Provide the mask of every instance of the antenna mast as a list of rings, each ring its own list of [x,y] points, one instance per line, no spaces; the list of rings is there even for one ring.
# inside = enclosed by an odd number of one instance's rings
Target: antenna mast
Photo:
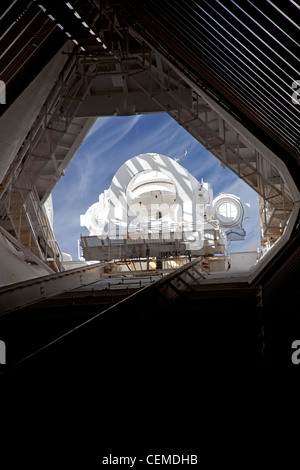
[[[181,156],[177,158],[174,158],[175,161],[178,162],[184,157],[187,157],[188,147],[185,147],[185,153]]]

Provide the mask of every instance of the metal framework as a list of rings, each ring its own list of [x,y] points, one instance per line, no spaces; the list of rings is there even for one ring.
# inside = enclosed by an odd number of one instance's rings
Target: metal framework
[[[76,118],[75,114],[91,83],[93,65],[85,68],[76,56],[71,55],[49,95],[25,140],[21,146],[12,166],[3,181],[0,193],[2,206],[1,213],[2,224],[9,230],[13,231],[18,240],[38,257],[46,262],[57,271],[62,271],[61,256],[52,228],[46,215],[43,206],[55,185],[59,180],[85,135],[95,120],[91,118]]]
[[[98,281],[103,275],[108,266],[108,263],[97,263],[92,265],[52,274],[35,279],[25,281],[15,284],[0,288],[0,299],[1,307],[0,314],[4,314],[50,298],[64,292],[83,286],[89,285]]]
[[[46,300],[57,299],[58,304],[69,299],[75,299],[85,298],[88,291],[88,296],[92,296],[92,300],[97,303],[104,290],[109,291],[122,288],[126,297],[135,291],[155,283],[160,294],[167,299],[173,299],[180,294],[187,288],[193,289],[193,284],[198,285],[201,280],[206,279],[209,274],[202,265],[202,257],[186,264],[175,271],[168,274],[168,270],[156,270],[155,272],[139,270],[125,273],[112,271],[114,263],[97,263],[92,265],[74,269],[61,273],[55,273],[36,279],[24,281],[13,285],[0,288],[0,296],[1,308],[0,315]]]
[[[0,293],[1,309],[0,314],[4,314],[42,301],[54,298],[58,301],[86,297],[86,290],[97,302],[97,297],[104,290],[112,290],[120,288],[125,289],[128,295],[132,293],[132,289],[138,290],[155,283],[160,294],[167,299],[173,299],[180,294],[187,288],[193,289],[193,284],[198,285],[200,281],[206,279],[209,274],[202,265],[203,258],[201,257],[182,266],[174,272],[168,274],[168,270],[158,270],[154,272],[139,270],[125,273],[112,271],[114,263],[97,263],[89,266],[73,269],[63,273],[55,273],[36,279],[29,280],[8,286],[0,288]]]
[[[223,101],[220,107],[220,97],[202,81],[197,80],[197,71],[188,72],[184,59],[179,64],[178,55],[181,45],[174,42],[177,51],[170,55],[168,31],[170,20],[166,20],[166,34],[159,42],[155,41],[151,24],[144,16],[144,8],[135,10],[135,2],[104,2],[102,7],[95,1],[85,11],[83,2],[75,1],[71,10],[64,4],[62,8],[45,0],[42,6],[35,4],[39,11],[37,18],[41,19],[41,13],[47,16],[47,26],[50,18],[60,30],[60,35],[65,34],[73,40],[72,49],[66,48],[69,58],[36,119],[30,131],[15,156],[14,161],[2,182],[0,193],[0,211],[1,225],[18,239],[20,243],[57,271],[61,270],[60,256],[52,230],[44,214],[43,205],[93,123],[98,116],[167,112],[225,165],[256,191],[259,196],[263,245],[271,246],[284,232],[299,194],[291,186],[292,180],[284,169],[284,164],[277,166],[278,157],[268,148],[251,135],[233,109]],[[209,32],[206,50],[200,61],[205,57],[212,70],[217,70],[223,59],[224,51],[221,47],[214,68],[209,55],[210,26],[205,24]],[[131,25],[130,21],[138,11],[147,24],[146,29]],[[207,10],[213,15],[221,16],[207,4],[201,8],[203,17],[199,23],[207,22]],[[181,16],[177,21],[183,20],[182,6],[164,2],[173,17],[175,6]],[[149,12],[150,17],[161,12],[163,6],[152,6]],[[186,5],[186,16],[191,22],[191,27],[196,28],[191,16],[190,6]],[[244,109],[245,95],[239,97]],[[230,15],[224,16],[228,24]],[[292,126],[291,139],[295,136]],[[77,6],[79,14],[73,14]],[[189,34],[187,40],[192,41]],[[200,47],[197,40],[195,46]],[[244,65],[248,68],[247,60]]]
[[[205,98],[203,93],[195,91],[173,67],[156,52],[145,48],[138,56],[126,50],[126,56],[130,55],[129,59],[123,59],[120,53],[119,61],[115,61],[115,71],[117,75],[119,67],[123,71],[120,76],[119,99],[119,103],[127,104],[129,109],[123,109],[124,114],[129,113],[131,104],[137,102],[137,90],[139,90],[157,105],[157,109],[168,113],[191,134],[223,163],[255,190],[259,194],[261,202],[260,207],[263,243],[271,239],[274,241],[282,235],[293,206],[292,198],[283,176],[265,155],[248,142],[243,135],[235,129],[233,124],[229,121],[225,121]],[[112,61],[106,64],[104,58],[98,62],[103,71],[105,65],[113,67]],[[98,98],[93,94],[93,100]],[[133,96],[131,101],[131,92]]]

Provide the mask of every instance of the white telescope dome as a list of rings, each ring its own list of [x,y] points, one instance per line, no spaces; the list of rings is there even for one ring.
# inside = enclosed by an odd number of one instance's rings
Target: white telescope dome
[[[169,257],[168,253],[184,253],[208,255],[225,253],[227,240],[244,240],[245,234],[242,224],[244,209],[238,197],[228,194],[222,194],[213,200],[213,193],[209,183],[200,182],[175,160],[157,153],[145,153],[132,158],[123,163],[114,175],[110,187],[99,196],[99,202],[91,206],[81,218],[81,224],[87,227],[92,238],[88,243],[92,243],[97,249],[96,259],[108,259],[114,256],[121,259],[123,255],[144,256],[146,248],[154,257],[159,252]],[[113,246],[116,251],[113,255]]]

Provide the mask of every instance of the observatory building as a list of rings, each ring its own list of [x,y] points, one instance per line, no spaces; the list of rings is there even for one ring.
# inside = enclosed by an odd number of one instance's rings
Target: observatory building
[[[183,256],[206,256],[210,261],[207,266],[217,263],[220,270],[220,258],[213,255],[223,255],[221,271],[228,268],[228,260],[226,256],[228,241],[244,240],[246,233],[242,225],[243,219],[249,216],[249,204],[243,205],[237,196],[222,193],[215,198],[209,183],[200,182],[176,161],[166,156],[155,153],[145,153],[130,159],[121,166],[113,178],[110,188],[99,195],[99,201],[88,208],[86,214],[81,216],[81,225],[88,228],[90,236],[81,236],[81,243],[84,259],[91,260],[136,259],[153,257],[164,258]]]
[[[18,393],[12,407],[6,406],[10,423],[1,422],[7,443],[1,442],[1,464],[6,453],[10,467],[41,465],[40,455],[55,467],[98,468],[100,455],[110,455],[119,434],[121,447],[139,456],[135,443],[138,439],[154,453],[170,436],[172,449],[177,441],[182,449],[190,449],[195,441],[201,458],[234,457],[233,445],[262,463],[262,446],[268,463],[278,439],[274,410],[269,399],[276,387],[264,394],[262,379],[252,390],[252,367],[291,368],[299,373],[300,361],[294,348],[300,340],[299,292],[300,264],[300,149],[299,28],[299,1],[196,1],[76,0],[57,2],[49,0],[16,0],[0,3],[0,357],[0,388]],[[135,154],[118,169],[111,183],[80,219],[87,230],[81,238],[82,260],[67,262],[53,231],[50,196],[98,118],[142,115],[155,113],[166,113],[258,195],[262,254],[258,262],[230,249],[229,243],[245,239],[249,206],[239,199],[241,194],[213,194],[209,181],[199,181],[175,160],[155,153]],[[240,373],[245,371],[250,395],[244,396]],[[250,414],[255,395],[258,405],[252,419],[244,419],[243,410]],[[109,169],[110,161],[102,146],[101,164]],[[273,447],[253,445],[253,429],[258,442],[270,442]],[[195,174],[201,174],[202,160],[194,160]],[[238,381],[229,387],[231,366]],[[131,440],[127,449],[124,444],[125,435]],[[195,425],[204,437],[199,441]]]

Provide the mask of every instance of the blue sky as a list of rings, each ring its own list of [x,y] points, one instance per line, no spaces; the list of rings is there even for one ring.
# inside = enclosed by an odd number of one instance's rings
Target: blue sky
[[[84,214],[90,205],[98,201],[99,194],[110,187],[112,178],[120,166],[127,160],[142,153],[153,152],[177,158],[183,155],[187,146],[188,150],[187,157],[183,157],[179,163],[198,179],[211,184],[215,198],[221,192],[228,192],[240,197],[243,203],[250,203],[251,207],[250,213],[251,217],[245,220],[243,225],[247,233],[245,240],[238,242],[231,242],[229,251],[242,251],[260,240],[259,218],[257,194],[230,170],[221,166],[219,160],[208,151],[183,128],[166,113],[146,115],[98,118],[87,136],[52,193],[54,210],[54,233],[61,250],[72,255],[73,260],[78,259],[78,241],[81,235],[89,235],[88,230],[80,225],[80,214]]]

